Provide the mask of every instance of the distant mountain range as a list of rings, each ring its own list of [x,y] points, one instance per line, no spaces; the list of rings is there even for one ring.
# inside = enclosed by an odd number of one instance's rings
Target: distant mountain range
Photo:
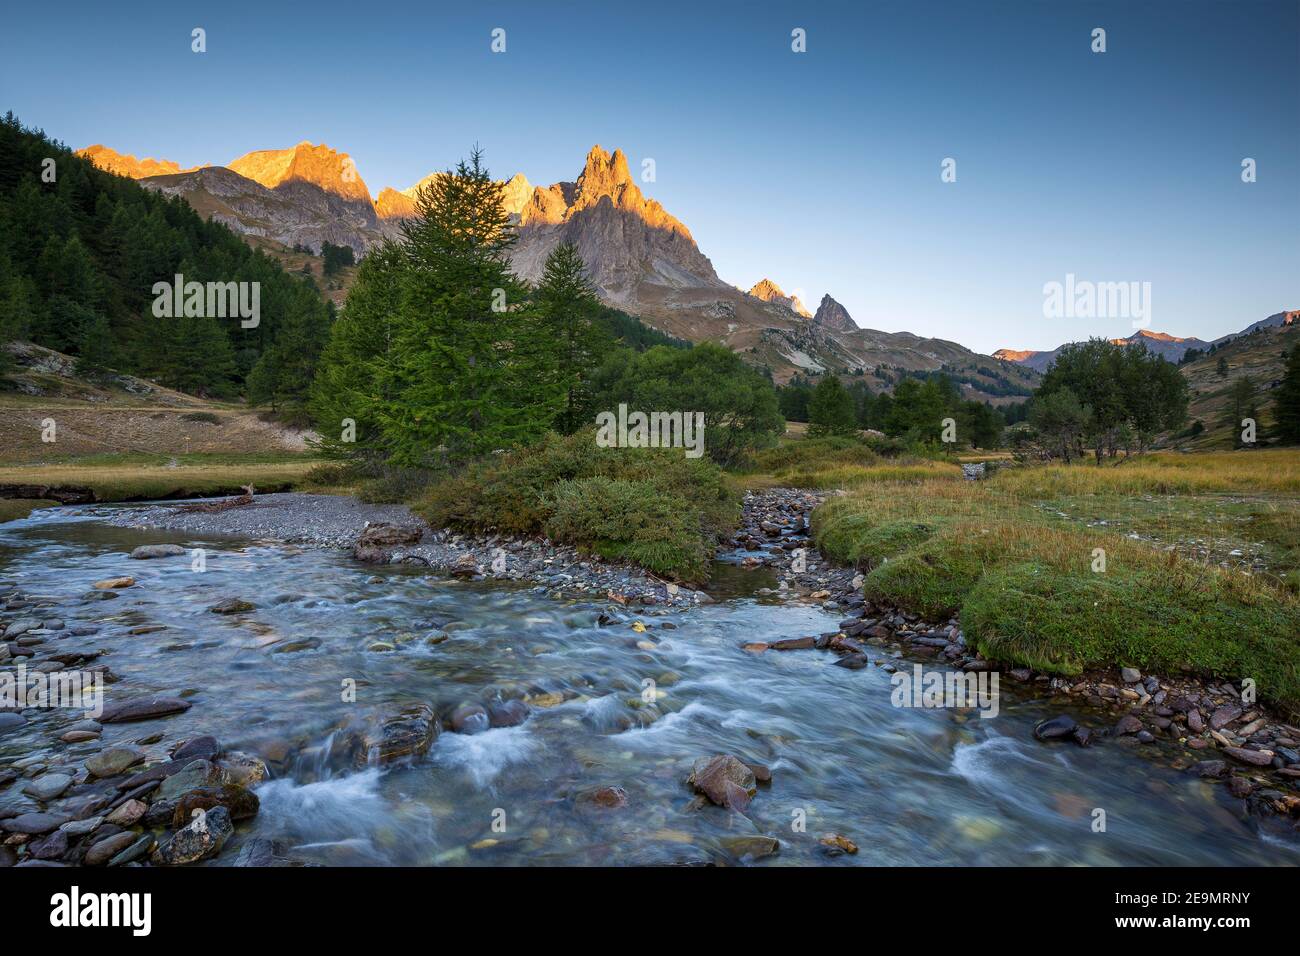
[[[1203,350],[1264,327],[1290,325],[1300,319],[1300,311],[1283,311],[1251,324],[1237,333],[1233,333],[1208,341],[1193,337],[1177,337],[1167,333],[1150,331],[1143,329],[1126,338],[1110,339],[1117,344],[1132,344],[1140,342],[1150,351],[1174,363],[1179,362],[1187,352],[1193,349]],[[1040,372],[1045,371],[1055,360],[1063,345],[1050,351],[999,349],[992,354],[996,358],[1025,366]]]
[[[594,146],[575,181],[535,187],[520,173],[505,182],[506,208],[517,221],[519,237],[512,254],[513,269],[524,279],[537,280],[549,252],[561,241],[575,242],[602,300],[671,335],[695,341],[718,340],[783,383],[798,373],[834,372],[866,375],[873,388],[887,389],[901,373],[949,370],[968,397],[1004,402],[1029,393],[1038,375],[1031,366],[998,361],[946,340],[859,328],[843,306],[826,293],[814,314],[769,278],[744,291],[721,279],[685,225],[642,191],[631,175],[625,154]],[[138,180],[145,187],[185,198],[200,214],[221,222],[259,244],[320,251],[324,242],[349,246],[360,254],[385,238],[399,236],[402,220],[413,215],[418,187],[445,173],[435,172],[407,189],[383,188],[374,199],[351,158],[324,145],[302,142],[289,149],[252,151],[224,165],[183,168],[173,161],[124,155],[100,144],[79,151],[101,167]]]

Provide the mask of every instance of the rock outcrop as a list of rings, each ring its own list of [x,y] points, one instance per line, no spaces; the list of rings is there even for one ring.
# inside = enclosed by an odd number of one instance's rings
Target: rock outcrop
[[[858,328],[845,308],[828,294],[825,293],[813,318],[814,323],[824,328],[842,332],[857,332]]]
[[[777,285],[769,279],[764,278],[749,290],[747,294],[763,301],[781,306],[805,318],[811,318],[812,316],[797,296],[788,295]]]

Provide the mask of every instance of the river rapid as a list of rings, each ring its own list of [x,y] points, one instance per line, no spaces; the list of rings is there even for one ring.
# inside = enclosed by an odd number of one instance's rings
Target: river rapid
[[[1220,788],[1132,748],[1103,743],[1085,748],[1033,739],[1032,726],[1053,713],[1027,689],[1001,684],[998,714],[893,706],[890,676],[880,665],[848,670],[822,651],[748,653],[742,644],[835,631],[839,616],[814,603],[757,593],[772,584],[770,572],[721,566],[705,603],[689,609],[621,608],[606,601],[556,600],[528,586],[457,580],[401,565],[366,566],[339,550],[111,526],[101,519],[114,508],[49,509],[0,527],[0,589],[49,599],[65,627],[50,637],[60,650],[98,649],[120,680],[106,688],[109,703],[148,693],[181,696],[193,705],[185,713],[145,722],[105,725],[101,740],[66,744],[59,737],[82,713],[28,709],[25,724],[0,736],[0,768],[17,764],[26,778],[43,769],[78,768],[88,756],[115,743],[136,746],[158,761],[178,742],[203,734],[267,760],[271,776],[256,787],[260,810],[209,865],[232,865],[242,844],[260,837],[274,842],[282,860],[333,865],[582,865],[744,863],[759,865],[1152,865],[1295,864],[1300,846]],[[424,757],[386,767],[356,767],[337,743],[413,703],[425,702],[443,715],[460,703],[528,700],[526,721],[473,733],[442,732]],[[772,769],[744,815],[698,801],[686,780],[697,758],[726,753]],[[126,560],[133,547],[156,542],[206,549],[206,569],[198,574],[186,555],[146,561]],[[93,581],[128,574],[137,580],[114,599],[88,600]],[[0,790],[0,808],[35,809],[19,778]],[[859,847],[857,854],[834,853],[819,841],[829,832],[845,836]],[[231,597],[256,605],[245,613],[217,615],[207,609]],[[756,835],[777,838],[780,852],[755,859]],[[607,807],[597,792],[621,787],[626,805]],[[892,661],[889,650],[872,647],[872,664]],[[1094,831],[1095,809],[1105,810],[1105,832]]]

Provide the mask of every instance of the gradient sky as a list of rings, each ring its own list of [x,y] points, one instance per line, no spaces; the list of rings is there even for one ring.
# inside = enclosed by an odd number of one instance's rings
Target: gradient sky
[[[766,275],[813,307],[828,290],[865,327],[943,337],[986,352],[1002,346],[1044,349],[1089,335],[1130,335],[1130,319],[1044,319],[1043,284],[1066,278],[1152,282],[1152,329],[1215,338],[1300,302],[1300,2],[1082,2],[732,3],[331,3],[309,4],[9,4],[0,36],[0,106],[74,148],[96,143],[189,165],[226,162],[252,149],[283,148],[305,139],[351,153],[370,190],[408,186],[480,144],[495,175],[524,172],[535,185],[575,178],[592,143],[626,151],[635,176],[646,156],[656,160],[657,181],[642,188],[686,224],[723,279],[745,288]],[[1241,183],[1242,157],[1257,159],[1259,182]],[[191,53],[190,30],[207,29],[208,53]],[[793,27],[807,29],[808,53],[790,52]],[[507,53],[488,50],[493,27],[507,30]],[[943,158],[957,159],[957,183],[939,181]],[[1091,53],[1090,32],[1106,28],[1108,52]]]

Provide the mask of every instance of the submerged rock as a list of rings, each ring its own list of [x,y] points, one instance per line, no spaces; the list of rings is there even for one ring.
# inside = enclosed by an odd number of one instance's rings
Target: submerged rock
[[[466,703],[458,706],[451,713],[448,719],[452,730],[457,733],[473,734],[489,729],[490,721],[487,710],[481,705],[474,703]]]
[[[137,749],[126,747],[110,747],[88,758],[85,762],[85,767],[94,777],[101,778],[113,777],[123,773],[132,766],[144,760],[144,754]]]
[[[381,765],[408,756],[420,756],[427,752],[438,734],[438,723],[432,709],[427,704],[416,704],[384,720],[377,735],[367,740],[366,750],[361,756],[364,761],[373,756]]]
[[[98,590],[108,590],[125,589],[134,586],[135,582],[134,578],[129,576],[122,576],[124,577],[111,578],[98,581],[91,586]]]
[[[687,782],[714,804],[743,812],[747,807],[757,791],[755,776],[751,769],[735,757],[728,755],[718,755],[713,757],[698,759]]]
[[[213,605],[208,608],[209,612],[217,614],[225,615],[248,612],[257,609],[254,604],[235,598],[230,598]]]
[[[156,696],[135,699],[107,707],[99,719],[101,723],[117,723],[152,719],[188,711],[192,705],[187,701],[176,698]]]
[[[854,854],[858,853],[858,847],[854,842],[839,834],[832,833],[822,837],[818,842],[833,855],[841,853]]]
[[[129,556],[131,559],[142,560],[161,558],[182,555],[186,553],[183,547],[173,544],[157,544],[155,545],[146,545],[135,548]]]
[[[1033,735],[1037,740],[1051,740],[1071,736],[1078,725],[1076,721],[1066,715],[1059,715],[1039,722],[1034,728]]]

